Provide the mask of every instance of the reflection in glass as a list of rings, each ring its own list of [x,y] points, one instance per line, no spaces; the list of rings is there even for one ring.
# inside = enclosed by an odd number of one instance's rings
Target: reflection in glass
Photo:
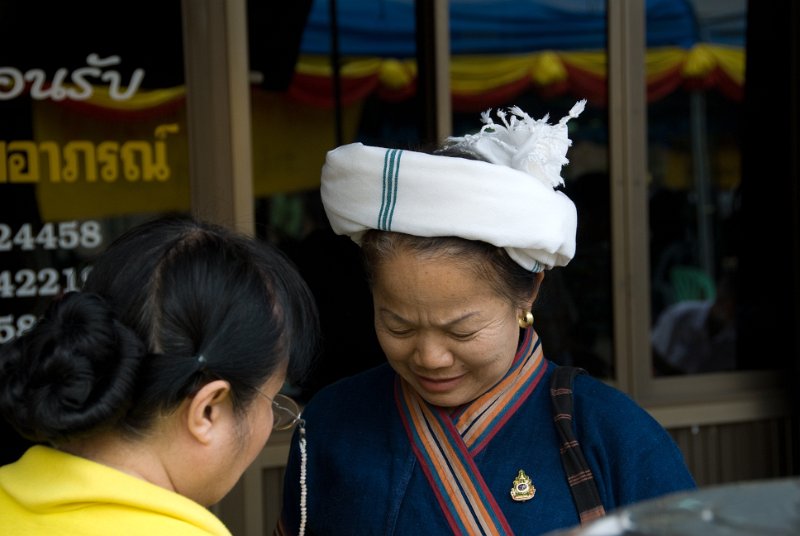
[[[736,326],[738,251],[734,240],[741,172],[741,118],[743,93],[746,5],[745,1],[724,3],[695,0],[688,3],[698,24],[692,47],[683,59],[683,72],[691,73],[676,91],[649,104],[648,126],[649,132],[649,188],[652,342],[653,370],[656,375],[686,374],[729,371],[737,369],[736,348],[737,331]]]

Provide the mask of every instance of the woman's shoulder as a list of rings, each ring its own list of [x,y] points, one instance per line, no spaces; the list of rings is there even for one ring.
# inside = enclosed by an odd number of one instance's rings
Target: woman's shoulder
[[[628,394],[598,378],[585,373],[576,375],[573,386],[573,395],[577,403],[580,401],[587,404],[591,404],[593,409],[600,410],[607,408],[611,405],[615,406],[619,406],[619,409],[627,409],[632,408],[641,409],[638,405]]]
[[[576,377],[573,390],[574,396],[574,419],[579,435],[587,441],[599,441],[607,446],[616,445],[613,449],[628,448],[637,450],[646,449],[677,451],[677,448],[665,428],[642,407],[626,393],[596,378],[584,374]]]
[[[312,396],[307,407],[309,411],[318,411],[322,408],[339,409],[353,404],[363,408],[366,404],[373,404],[385,399],[393,399],[393,385],[395,374],[392,368],[388,364],[384,363],[351,376],[340,379],[324,387]]]
[[[605,497],[612,504],[619,506],[670,492],[694,487],[694,481],[683,459],[683,455],[667,430],[629,395],[601,380],[580,374],[574,381],[574,412],[573,421],[576,426],[576,434],[590,463],[594,463],[602,480],[606,482]]]
[[[661,428],[660,424],[642,407],[630,396],[617,388],[599,379],[586,374],[580,374],[575,377],[573,388],[574,408],[577,422],[588,423],[596,427],[604,428],[611,427],[616,428],[621,426],[628,430],[636,427],[655,428]]]

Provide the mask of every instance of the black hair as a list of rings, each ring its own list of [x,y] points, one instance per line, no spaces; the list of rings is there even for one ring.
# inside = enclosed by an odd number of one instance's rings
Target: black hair
[[[234,409],[242,411],[267,379],[286,366],[289,381],[300,381],[318,350],[318,319],[313,297],[291,262],[275,247],[216,225],[185,218],[158,219],[133,228],[114,241],[95,261],[83,289],[55,300],[32,330],[0,348],[0,411],[21,434],[32,441],[53,443],[111,428],[126,434],[143,434],[157,416],[171,411],[209,380],[220,379],[230,382]]]

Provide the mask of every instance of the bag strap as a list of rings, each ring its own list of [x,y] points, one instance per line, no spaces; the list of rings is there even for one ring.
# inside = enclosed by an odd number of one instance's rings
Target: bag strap
[[[592,473],[589,468],[573,429],[573,392],[572,388],[574,377],[578,374],[586,373],[584,369],[568,366],[558,366],[552,375],[551,382],[551,395],[554,419],[561,441],[561,460],[582,525],[605,515],[605,511]]]

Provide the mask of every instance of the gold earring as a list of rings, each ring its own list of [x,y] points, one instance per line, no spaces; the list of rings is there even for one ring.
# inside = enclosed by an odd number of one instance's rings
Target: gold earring
[[[523,315],[518,318],[518,323],[521,329],[525,329],[532,326],[534,321],[533,315],[531,311],[526,311]]]

